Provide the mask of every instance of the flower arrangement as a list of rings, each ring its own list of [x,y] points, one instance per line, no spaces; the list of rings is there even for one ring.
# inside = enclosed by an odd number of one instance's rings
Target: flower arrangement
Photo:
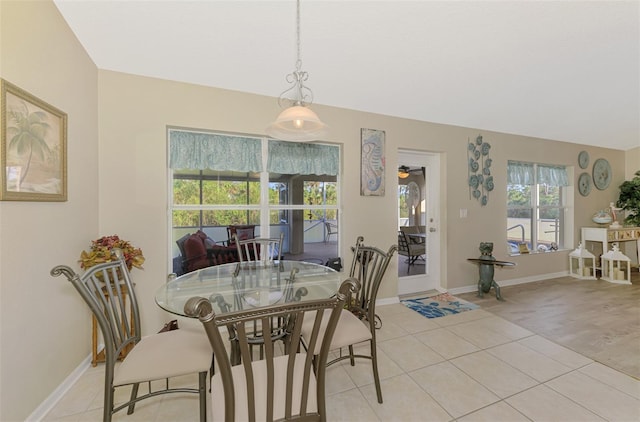
[[[142,265],[145,259],[140,248],[136,248],[129,242],[121,239],[116,235],[104,236],[91,242],[91,247],[89,251],[82,251],[79,262],[82,269],[86,269],[98,264],[114,260],[112,253],[112,249],[120,249],[124,255],[126,265],[130,271],[133,267],[143,269]]]

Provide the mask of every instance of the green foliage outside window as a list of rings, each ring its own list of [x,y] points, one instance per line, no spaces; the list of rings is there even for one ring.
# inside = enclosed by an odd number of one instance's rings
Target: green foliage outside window
[[[531,186],[517,185],[509,185],[507,195],[508,217],[513,218],[528,218],[532,207],[531,192]],[[559,218],[560,194],[560,188],[556,186],[539,185],[539,197],[540,219],[554,219]]]
[[[233,209],[236,205],[260,205],[260,182],[247,178],[243,180],[223,180],[214,177],[202,178],[194,174],[191,178],[173,178],[173,191],[174,205],[229,205],[229,209],[215,210],[173,210],[172,223],[173,227],[204,227],[225,226],[233,224],[260,224],[260,214],[259,210]],[[304,204],[317,206],[337,204],[337,186],[336,182],[310,181],[305,181],[303,192]],[[286,205],[288,200],[287,195],[288,186],[284,183],[270,183],[268,191],[270,204],[277,204]],[[337,217],[337,210],[316,209],[304,210],[305,218],[316,220],[328,219],[334,221]],[[288,221],[288,210],[282,210],[270,213],[270,224],[279,224]]]
[[[408,186],[406,185],[398,185],[399,211],[399,218],[408,218],[410,213],[409,207],[406,201]]]
[[[303,196],[304,194],[304,203],[310,205],[337,205],[337,191],[336,184],[332,182],[310,181],[306,181],[304,184]],[[312,209],[308,210],[305,210],[305,218],[311,220],[320,220],[324,219],[331,220],[336,220],[336,210],[316,209]]]

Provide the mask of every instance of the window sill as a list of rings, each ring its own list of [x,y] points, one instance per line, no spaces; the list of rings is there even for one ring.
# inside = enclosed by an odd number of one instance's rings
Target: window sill
[[[571,249],[562,248],[564,249],[553,250],[541,252],[535,251],[531,251],[528,253],[512,253],[508,255],[511,257],[521,256],[536,255],[540,255],[551,254],[565,251],[569,251]]]

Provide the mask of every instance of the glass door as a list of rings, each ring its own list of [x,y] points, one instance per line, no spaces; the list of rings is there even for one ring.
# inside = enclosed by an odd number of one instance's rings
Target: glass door
[[[422,292],[434,289],[440,285],[440,229],[439,225],[440,159],[439,154],[409,150],[399,150],[398,187],[398,273],[399,279],[398,288],[399,294],[410,294]]]

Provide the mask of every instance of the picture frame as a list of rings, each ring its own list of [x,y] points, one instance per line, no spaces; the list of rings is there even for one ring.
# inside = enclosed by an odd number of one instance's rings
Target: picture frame
[[[385,169],[386,165],[385,146],[385,132],[380,130],[361,128],[361,159],[360,192],[361,196],[384,196],[385,192]]]
[[[518,244],[518,249],[520,254],[527,254],[530,252],[528,248],[528,246],[526,242],[522,242]]]
[[[67,133],[67,114],[4,79],[0,79],[0,167],[0,201],[30,201],[53,202],[67,201],[67,159],[66,155]]]

